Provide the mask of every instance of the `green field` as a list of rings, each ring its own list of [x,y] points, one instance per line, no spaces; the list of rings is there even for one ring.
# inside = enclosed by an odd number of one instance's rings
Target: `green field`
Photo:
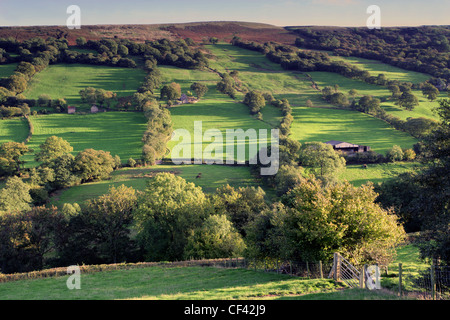
[[[250,89],[271,92],[277,98],[287,98],[293,107],[294,121],[291,128],[291,138],[304,142],[309,141],[320,141],[339,140],[357,144],[368,145],[376,152],[384,153],[395,144],[409,149],[417,141],[407,134],[393,129],[385,122],[362,113],[354,111],[330,109],[330,105],[323,100],[320,93],[311,87],[311,83],[303,73],[284,71],[279,65],[271,62],[260,53],[244,49],[227,44],[220,44],[206,47],[217,58],[210,64],[221,72],[235,70],[239,71],[239,79]],[[321,88],[326,85],[338,84],[344,93],[353,88],[357,89],[360,95],[369,94],[379,97],[390,96],[389,91],[385,88],[346,78],[337,74],[325,72],[313,72],[309,73]],[[327,108],[305,108],[305,104],[308,99],[312,101],[314,106]],[[265,120],[265,108],[262,112]]]
[[[426,74],[407,70],[403,69],[380,62],[381,61],[367,59],[356,57],[349,57],[333,56],[331,52],[330,57],[333,61],[334,60],[347,62],[369,72],[371,76],[377,76],[380,74],[384,74],[388,80],[395,80],[414,83],[415,84],[421,83],[429,79],[433,76]]]
[[[372,164],[367,164],[367,168],[363,168],[362,165],[347,165],[345,170],[340,174],[339,179],[346,180],[358,187],[370,181],[374,183],[374,184],[381,183],[389,179],[395,178],[398,175],[421,167],[420,163],[408,162],[398,162],[394,163]]]
[[[109,151],[113,155],[119,155],[123,163],[131,157],[136,158],[140,158],[142,150],[142,144],[141,140],[146,127],[146,119],[142,113],[128,112],[106,112],[104,113],[80,115],[76,114],[56,114],[32,116],[30,118],[34,126],[34,134],[28,145],[30,149],[38,151],[40,145],[49,137],[54,135],[62,138],[68,141],[74,149],[73,152],[75,154],[88,148],[99,150]],[[24,160],[29,162],[28,165],[34,165],[33,154],[25,156]]]
[[[170,172],[180,176],[188,182],[191,182],[202,188],[204,192],[210,193],[214,192],[217,188],[227,184],[236,188],[250,186],[258,187],[259,181],[251,175],[249,167],[239,166],[234,167],[228,166],[192,165],[158,165],[150,168],[125,168],[113,172],[110,180],[95,182],[72,187],[61,191],[54,195],[51,200],[52,204],[59,206],[65,203],[80,203],[107,193],[110,187],[117,187],[123,184],[136,190],[143,191],[146,187],[149,179],[159,172]],[[202,173],[201,179],[195,177],[200,173]],[[268,196],[272,196],[272,191],[268,190]]]
[[[394,145],[398,145],[404,148],[410,148],[418,141],[406,133],[396,130],[386,123],[367,114],[345,110],[321,108],[304,108],[295,108],[293,113],[295,120],[292,126],[292,136],[301,142],[314,141],[318,141],[325,142],[331,140],[343,141],[356,144],[370,146],[373,151],[383,154]]]
[[[19,63],[10,63],[8,64],[0,64],[0,78],[6,78],[13,74],[18,64]]]
[[[358,93],[357,99],[364,95],[371,95],[378,98],[390,98],[391,92],[386,88],[381,86],[373,85],[357,80],[350,79],[335,73],[325,72],[310,72],[310,74],[321,90],[326,86],[334,86],[336,83],[339,87],[339,91],[347,94],[350,89],[356,89]],[[404,120],[410,117],[416,118],[419,117],[424,117],[434,119],[438,119],[438,116],[433,112],[434,108],[438,106],[437,100],[432,102],[428,101],[422,94],[421,90],[413,90],[414,95],[419,99],[419,105],[414,107],[412,111],[405,110],[397,106],[391,101],[382,102],[381,105],[387,112]],[[447,97],[445,92],[440,93],[439,98]],[[324,100],[322,100],[322,105],[326,104]]]
[[[12,119],[0,119],[0,144],[6,142],[10,141],[19,142],[23,142],[27,138],[29,130],[28,124],[26,120],[22,118],[16,118]]]
[[[187,92],[191,84],[195,82],[201,82],[208,86],[208,93],[200,100],[194,104],[185,104],[171,107],[170,110],[174,127],[174,130],[181,129],[187,130],[191,135],[191,156],[199,155],[194,152],[194,121],[202,121],[202,132],[212,129],[217,129],[221,131],[224,143],[223,154],[232,156],[226,152],[226,146],[234,145],[236,149],[240,145],[245,145],[247,151],[249,146],[259,143],[255,140],[251,140],[232,142],[226,143],[226,129],[242,129],[245,131],[249,129],[272,129],[271,125],[265,122],[259,121],[250,115],[249,111],[247,106],[232,99],[228,96],[217,91],[215,87],[220,78],[217,74],[211,72],[194,70],[188,70],[171,67],[160,67],[163,77],[163,83],[175,82],[180,84],[183,94]],[[175,145],[183,141],[170,141],[168,145],[171,151]],[[241,160],[247,160],[255,155],[246,151],[245,158]],[[211,141],[203,140],[203,149],[211,143]],[[237,154],[235,149],[233,157],[236,159]]]
[[[382,272],[381,286],[385,290],[343,289],[344,285],[329,279],[309,279],[274,273],[239,268],[235,269],[229,269],[213,267],[167,267],[158,266],[135,269],[108,271],[86,274],[81,274],[81,290],[68,290],[66,286],[67,276],[0,283],[0,300],[101,300],[124,299],[179,300],[271,300],[279,299],[298,300],[394,300],[401,299],[397,296],[398,288],[398,263],[403,263],[404,275],[417,275],[418,271],[428,267],[419,258],[418,249],[410,244],[398,248],[396,260],[389,266],[389,276],[385,277]],[[410,284],[405,282],[406,289],[411,289]]]
[[[118,97],[125,96],[129,96],[135,93],[137,89],[143,81],[146,73],[140,69],[121,68],[117,67],[87,65],[79,64],[57,64],[48,66],[45,70],[34,76],[27,89],[23,94],[30,99],[36,99],[43,93],[50,95],[53,99],[64,98],[69,104],[78,106],[82,103],[78,92],[87,87],[93,87],[99,89],[103,89],[115,92]]]

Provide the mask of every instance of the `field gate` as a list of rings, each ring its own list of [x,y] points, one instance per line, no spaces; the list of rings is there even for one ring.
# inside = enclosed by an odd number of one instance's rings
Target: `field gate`
[[[334,253],[333,266],[328,277],[328,278],[332,278],[337,281],[343,281],[347,285],[352,288],[364,288],[372,290],[373,289],[380,289],[380,274],[379,270],[378,265],[371,266],[365,265],[359,270],[341,255],[338,253]]]

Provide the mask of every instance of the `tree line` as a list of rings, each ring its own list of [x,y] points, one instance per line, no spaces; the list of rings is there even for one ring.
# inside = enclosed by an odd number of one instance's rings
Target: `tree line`
[[[429,74],[434,77],[439,90],[445,90],[450,83],[450,63],[448,57],[448,53],[450,49],[450,29],[446,26],[423,26],[401,28],[393,27],[383,28],[379,30],[359,27],[351,28],[341,28],[338,33],[331,29],[322,29],[311,27],[287,28],[298,35],[295,43],[298,47],[325,50],[332,50],[334,54],[342,56],[355,56],[368,59],[378,60],[391,65],[405,69]]]

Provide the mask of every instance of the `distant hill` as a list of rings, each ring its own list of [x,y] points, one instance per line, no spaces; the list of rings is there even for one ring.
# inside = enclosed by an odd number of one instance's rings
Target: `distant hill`
[[[195,41],[200,41],[214,36],[222,40],[231,40],[235,34],[245,40],[260,41],[276,41],[288,44],[293,44],[296,38],[295,34],[281,27],[267,24],[247,22],[220,21],[218,22],[198,22],[174,24],[125,25],[82,25],[80,29],[71,30],[64,26],[38,26],[16,27],[0,27],[0,38],[12,37],[20,41],[36,37],[48,38],[46,37],[65,38],[68,40],[70,45],[75,45],[75,40],[79,37],[84,37],[88,40],[97,40],[103,38],[126,38],[130,40],[139,42],[147,40],[154,40],[164,38],[171,40],[179,38],[191,38]]]

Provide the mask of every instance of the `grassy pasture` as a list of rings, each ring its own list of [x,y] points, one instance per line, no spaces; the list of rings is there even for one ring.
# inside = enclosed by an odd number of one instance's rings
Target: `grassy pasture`
[[[358,187],[370,181],[376,184],[394,178],[398,175],[402,173],[408,172],[416,168],[420,168],[420,164],[412,162],[398,162],[394,163],[372,164],[367,164],[367,169],[363,168],[362,165],[347,165],[345,170],[340,174],[339,178],[343,180],[347,180],[355,186]]]
[[[89,199],[100,196],[107,193],[110,187],[117,187],[123,184],[136,190],[142,191],[146,188],[148,180],[158,172],[171,172],[202,188],[204,192],[210,193],[214,192],[217,188],[227,184],[236,188],[239,187],[252,186],[257,187],[260,183],[252,176],[248,167],[240,166],[233,167],[227,166],[193,165],[159,165],[154,167],[144,168],[125,168],[113,172],[110,180],[99,181],[72,187],[61,191],[52,198],[52,203],[58,206],[67,203],[81,203]],[[202,178],[196,179],[197,173],[202,173]]]
[[[221,79],[218,75],[212,72],[193,70],[189,70],[171,67],[162,66],[160,67],[163,77],[163,84],[174,82],[180,84],[183,94],[188,91],[191,84],[195,82],[201,82],[208,86],[208,93],[200,100],[194,104],[190,104],[176,105],[170,108],[174,129],[186,129],[191,135],[191,156],[197,155],[194,152],[194,121],[202,121],[202,132],[212,129],[218,129],[222,134],[224,143],[223,154],[231,157],[231,153],[226,153],[226,146],[234,145],[234,159],[237,156],[236,149],[239,145],[244,145],[247,151],[250,146],[260,142],[253,140],[239,141],[226,143],[226,129],[241,129],[245,131],[249,129],[254,129],[258,132],[259,129],[271,129],[271,125],[267,123],[257,120],[251,116],[247,106],[232,99],[216,90],[216,83]],[[185,143],[185,141],[170,141],[168,147],[172,150],[174,146],[181,142]],[[202,150],[212,142],[204,140],[202,146]],[[246,151],[245,160],[247,160],[254,155]],[[218,154],[217,158],[221,158]]]
[[[331,52],[330,57],[333,61],[334,60],[347,62],[369,72],[371,76],[377,76],[380,74],[384,74],[388,80],[395,80],[409,82],[416,84],[429,80],[433,76],[426,74],[407,70],[403,69],[380,62],[381,61],[367,59],[356,57],[349,57],[333,56]]]
[[[21,118],[14,118],[12,119],[4,119],[0,120],[0,144],[6,142],[12,141],[17,142],[23,142],[27,138],[29,130],[28,124],[26,120]]]
[[[19,63],[10,63],[8,64],[0,64],[0,78],[6,78],[13,74],[18,64]]]
[[[93,87],[99,89],[103,89],[115,92],[118,97],[133,95],[143,81],[146,73],[140,69],[121,68],[117,67],[87,65],[79,64],[58,64],[48,66],[45,70],[34,76],[29,85],[29,88],[23,93],[27,98],[36,99],[42,94],[49,94],[53,99],[64,98],[70,104],[78,106],[82,103],[79,95],[79,91],[87,87]]]
[[[339,91],[347,94],[350,89],[356,89],[358,92],[356,99],[358,99],[364,95],[371,95],[378,98],[390,98],[391,92],[386,88],[381,86],[373,85],[357,80],[350,79],[335,73],[325,72],[310,72],[310,74],[321,90],[326,86],[334,86],[336,83],[339,87]],[[434,119],[438,119],[438,117],[432,110],[439,105],[437,101],[430,102],[423,96],[421,90],[413,90],[414,95],[419,99],[419,105],[417,106],[411,111],[406,110],[397,106],[391,101],[382,102],[381,107],[385,109],[388,113],[392,114],[404,120],[410,117],[416,118],[419,117],[424,117]],[[442,98],[446,97],[446,93],[441,93],[439,97]],[[325,105],[326,101],[322,100],[321,104]]]
[[[229,44],[220,44],[207,47],[216,58],[211,64],[213,68],[217,68],[220,72],[238,70],[240,80],[250,89],[272,92],[276,98],[287,98],[293,107],[294,121],[292,125],[292,133],[291,137],[302,142],[311,141],[317,141],[340,140],[358,144],[370,145],[377,152],[383,153],[395,144],[409,148],[417,141],[405,133],[393,129],[386,123],[370,116],[354,111],[330,109],[326,108],[308,108],[304,107],[307,99],[311,100],[314,106],[321,107],[331,107],[321,97],[320,93],[311,87],[311,83],[303,73],[284,71],[279,65],[271,62],[260,53],[236,47]],[[389,91],[385,88],[346,78],[337,74],[325,72],[311,72],[310,74],[320,87],[337,84],[341,87],[341,92],[347,92],[352,88],[358,89],[359,94],[370,94],[378,97],[389,96]],[[265,111],[271,109],[262,109],[263,116],[266,121]]]
[[[137,158],[141,157],[142,145],[141,139],[146,127],[146,120],[142,113],[126,112],[105,112],[107,113],[89,114],[84,115],[56,114],[31,116],[31,120],[34,126],[34,134],[28,145],[33,150],[38,151],[40,145],[49,137],[54,135],[62,138],[68,141],[74,149],[73,154],[77,153],[87,148],[108,151],[113,155],[119,155],[122,161],[126,162],[130,157]],[[34,155],[30,154],[25,156],[24,160],[28,162],[28,165],[34,165]]]
[[[315,108],[304,108],[295,108],[293,114],[295,120],[292,126],[292,136],[301,142],[316,141],[325,142],[331,140],[345,141],[351,143],[370,146],[373,151],[383,154],[394,145],[398,145],[404,148],[410,148],[418,141],[406,133],[394,129],[386,123],[369,115],[352,111],[335,109]]]

